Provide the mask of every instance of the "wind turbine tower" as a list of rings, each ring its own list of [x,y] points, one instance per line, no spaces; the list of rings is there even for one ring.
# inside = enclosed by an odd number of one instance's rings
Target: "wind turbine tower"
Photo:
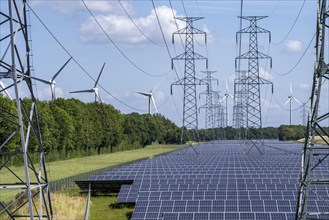
[[[153,95],[153,94],[157,89],[160,85],[162,81],[160,82],[149,92],[137,92],[137,93],[142,95],[148,97],[148,113],[151,114],[151,102],[153,105],[156,113],[158,112],[155,102]]]
[[[226,89],[223,99],[220,101],[223,102],[225,101],[225,123],[224,127],[227,127],[229,125],[229,121],[228,106],[228,98],[230,98],[234,99],[234,97],[230,94],[229,93],[228,84],[226,79],[225,81]]]
[[[288,96],[288,100],[283,104],[286,105],[289,103],[290,120],[289,121],[290,123],[288,124],[292,125],[292,100],[293,100],[300,104],[301,106],[302,104],[302,103],[294,97],[292,91],[292,86],[290,82],[290,95]]]
[[[55,100],[56,98],[56,92],[55,94],[56,86],[56,82],[55,80],[57,77],[69,62],[72,58],[73,57],[69,58],[69,60],[67,60],[63,66],[56,72],[58,73],[55,73],[51,80],[46,80],[31,76],[25,76],[23,77],[28,77],[35,80],[39,81],[45,84],[48,84],[50,86],[51,92],[51,96],[52,100]]]
[[[69,93],[94,93],[95,95],[95,102],[99,102],[102,103],[101,97],[100,97],[99,93],[99,89],[97,87],[98,83],[104,68],[106,63],[104,63],[98,76],[97,80],[96,80],[93,88],[85,90],[73,91]]]

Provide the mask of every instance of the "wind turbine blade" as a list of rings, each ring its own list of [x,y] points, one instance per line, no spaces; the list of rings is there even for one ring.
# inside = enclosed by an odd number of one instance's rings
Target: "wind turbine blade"
[[[71,56],[68,61],[66,61],[64,65],[59,69],[57,73],[53,76],[51,81],[54,81],[55,79],[59,74],[65,67],[69,62],[72,58]]]
[[[288,104],[291,100],[291,98],[289,98],[284,104],[284,105]]]
[[[46,84],[51,84],[51,82],[47,80],[41,79],[36,77],[24,75],[25,78],[28,78],[36,80]]]
[[[151,91],[150,93],[153,93],[161,84],[165,79],[162,79]]]
[[[150,93],[140,92],[135,92],[137,93],[145,96],[149,96],[148,97],[152,95]]]
[[[226,88],[226,92],[228,95],[229,91],[228,86],[227,79],[225,79]]]
[[[154,99],[152,95],[151,98],[151,99],[153,103],[156,113],[158,113],[158,112]]]
[[[90,90],[83,90],[68,92],[71,93],[94,93],[94,90],[92,89],[88,89]]]
[[[0,81],[0,87],[7,96],[8,98],[12,99],[12,98],[8,91],[7,90],[6,86],[4,85],[2,81]]]
[[[225,101],[227,98],[226,94],[219,102],[221,103]]]
[[[97,89],[95,92],[94,90],[95,96],[95,101],[100,101],[98,102],[102,103],[102,101],[100,97],[99,92]]]
[[[294,97],[292,97],[295,101],[301,105],[303,105],[301,102]]]
[[[106,63],[104,61],[104,63],[99,74],[94,86],[95,88],[97,86],[98,82],[103,71],[104,67]]]
[[[292,97],[292,86],[290,81],[290,93]]]

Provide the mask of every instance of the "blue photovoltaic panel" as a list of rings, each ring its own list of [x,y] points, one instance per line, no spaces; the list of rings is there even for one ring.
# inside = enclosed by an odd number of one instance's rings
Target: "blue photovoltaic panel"
[[[132,220],[153,219],[192,219],[199,220],[203,219],[246,220],[250,219],[263,220],[282,220],[294,219],[296,204],[300,163],[300,152],[302,148],[302,144],[274,141],[266,141],[266,154],[262,155],[255,151],[248,154],[243,154],[244,146],[236,141],[218,141],[210,144],[201,145],[197,147],[198,155],[191,148],[184,154],[178,151],[118,168],[110,172],[104,172],[101,176],[89,178],[95,180],[133,180],[133,185],[122,185],[117,200],[119,202],[136,202]],[[310,211],[318,211],[329,212],[329,206],[324,202],[318,201],[316,197],[310,196]],[[312,189],[328,199],[329,189],[325,186]],[[329,176],[329,166],[321,167],[322,176]],[[323,219],[329,219],[328,214]]]

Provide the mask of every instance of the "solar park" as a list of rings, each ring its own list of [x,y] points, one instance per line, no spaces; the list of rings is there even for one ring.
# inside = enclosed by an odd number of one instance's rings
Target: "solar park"
[[[253,148],[248,155],[244,153],[244,146],[240,141],[215,141],[199,145],[196,149],[198,154],[191,148],[184,150],[180,150],[139,162],[117,168],[109,172],[105,172],[98,176],[92,176],[86,181],[76,182],[84,190],[90,182],[93,190],[118,190],[117,203],[135,203],[132,220],[150,219],[180,220],[213,220],[217,219],[236,220],[254,219],[261,220],[282,220],[295,219],[298,193],[302,144],[296,143],[273,141],[265,141],[266,153],[261,154]],[[329,194],[329,188],[322,185],[310,189],[315,194],[309,194],[309,212],[329,212],[329,205],[315,196],[317,194],[327,198]],[[316,173],[323,178],[329,178],[329,162],[321,164],[320,171]],[[310,219],[329,219],[328,214],[310,216]]]

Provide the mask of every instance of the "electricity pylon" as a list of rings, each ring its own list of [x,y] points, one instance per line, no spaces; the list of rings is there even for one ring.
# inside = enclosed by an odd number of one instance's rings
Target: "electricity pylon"
[[[183,122],[181,136],[181,144],[184,144],[187,140],[184,139],[184,130],[186,129],[194,132],[195,138],[197,142],[199,142],[198,119],[197,104],[196,85],[206,85],[202,80],[196,78],[195,73],[195,60],[206,60],[206,66],[208,66],[208,62],[207,58],[195,52],[194,51],[194,35],[205,35],[205,44],[206,42],[206,33],[193,27],[193,22],[202,19],[202,17],[183,17],[179,18],[174,18],[183,21],[186,23],[185,27],[173,33],[172,39],[174,44],[174,39],[176,34],[185,36],[185,52],[173,58],[172,59],[172,69],[173,67],[173,60],[184,60],[185,64],[184,71],[184,78],[180,79],[171,85],[171,95],[172,93],[172,87],[177,85],[182,86],[184,91],[183,104]]]
[[[7,87],[13,87],[15,97],[15,108],[11,108],[4,106],[0,108],[0,118],[1,124],[6,123],[5,137],[0,144],[0,158],[1,162],[0,167],[0,216],[10,219],[26,218],[35,219],[53,219],[53,213],[50,196],[43,145],[35,97],[33,90],[33,85],[30,78],[26,77],[21,77],[22,75],[29,76],[31,72],[29,36],[29,28],[27,14],[27,5],[26,0],[22,1],[9,0],[6,2],[0,0],[0,15],[1,19],[0,28],[1,29],[0,50],[1,54],[0,71],[1,78],[5,78],[13,83]],[[22,100],[21,94],[23,93],[22,86],[26,85],[25,96],[30,95],[31,100]],[[23,166],[13,169],[11,164],[14,160],[22,162]],[[6,193],[7,200],[3,199]],[[9,175],[9,179],[4,177]],[[18,86],[19,83],[23,85]]]
[[[307,112],[308,114],[307,109],[307,107],[308,101],[302,104],[302,108],[300,112],[301,113],[302,123],[303,126],[306,126],[307,122],[306,123],[307,119]]]
[[[261,154],[265,154],[265,149],[262,131],[261,98],[260,89],[260,85],[265,84],[272,84],[272,93],[273,91],[273,84],[269,81],[260,77],[259,72],[259,59],[269,59],[272,64],[272,59],[267,54],[261,53],[258,49],[258,34],[264,33],[265,34],[269,34],[269,41],[270,39],[270,32],[262,28],[257,25],[257,21],[266,18],[266,16],[244,16],[241,18],[250,21],[250,26],[239,31],[237,34],[249,34],[249,51],[241,55],[236,58],[236,68],[237,66],[237,60],[248,60],[248,70],[246,78],[244,82],[246,87],[247,92],[246,107],[246,133],[246,140],[248,140],[244,152],[249,153],[251,149],[255,147]],[[255,132],[249,132],[252,128]]]
[[[223,106],[221,101],[223,97],[220,96],[220,91],[214,91],[213,97],[214,101],[213,100],[214,118],[214,126],[216,129],[216,138],[219,140],[224,140],[225,138],[224,118],[224,106]]]
[[[325,55],[328,48],[326,32],[328,33],[329,22],[327,20],[329,16],[329,12],[326,5],[327,1],[325,0],[319,0],[318,4],[317,21],[315,51],[315,61],[314,70],[312,91],[310,99],[310,104],[307,127],[307,131],[304,146],[302,153],[301,169],[299,185],[299,190],[297,202],[296,215],[296,220],[317,219],[329,219],[329,198],[327,192],[329,185],[328,167],[329,161],[329,133],[327,129],[325,129],[329,120],[329,114],[328,110],[323,114],[319,114],[319,104],[327,106],[328,102],[328,98],[322,93],[322,89],[324,89],[324,83],[328,83],[329,78],[328,63],[328,59]],[[319,136],[324,143],[324,145],[315,145],[315,136]],[[316,201],[316,209],[314,206]]]
[[[212,77],[211,74],[215,73],[217,71],[203,71],[201,72],[206,74],[206,77],[202,79],[208,86],[207,90],[199,94],[199,99],[201,95],[205,95],[206,97],[206,104],[200,107],[199,110],[201,109],[205,109],[205,137],[208,130],[209,129],[211,129],[212,135],[212,139],[214,139],[215,138],[214,133],[215,135],[214,130],[215,126],[214,125],[214,109],[213,96],[214,92],[212,89],[212,81],[216,81],[218,85],[218,80]]]
[[[236,77],[234,81],[234,105],[233,109],[234,115],[233,114],[234,120],[233,118],[235,128],[239,129],[237,133],[238,137],[236,137],[240,140],[244,139],[244,134],[243,130],[246,126],[246,117],[247,113],[246,110],[247,96],[248,92],[246,86],[247,71],[237,71],[236,73]]]

